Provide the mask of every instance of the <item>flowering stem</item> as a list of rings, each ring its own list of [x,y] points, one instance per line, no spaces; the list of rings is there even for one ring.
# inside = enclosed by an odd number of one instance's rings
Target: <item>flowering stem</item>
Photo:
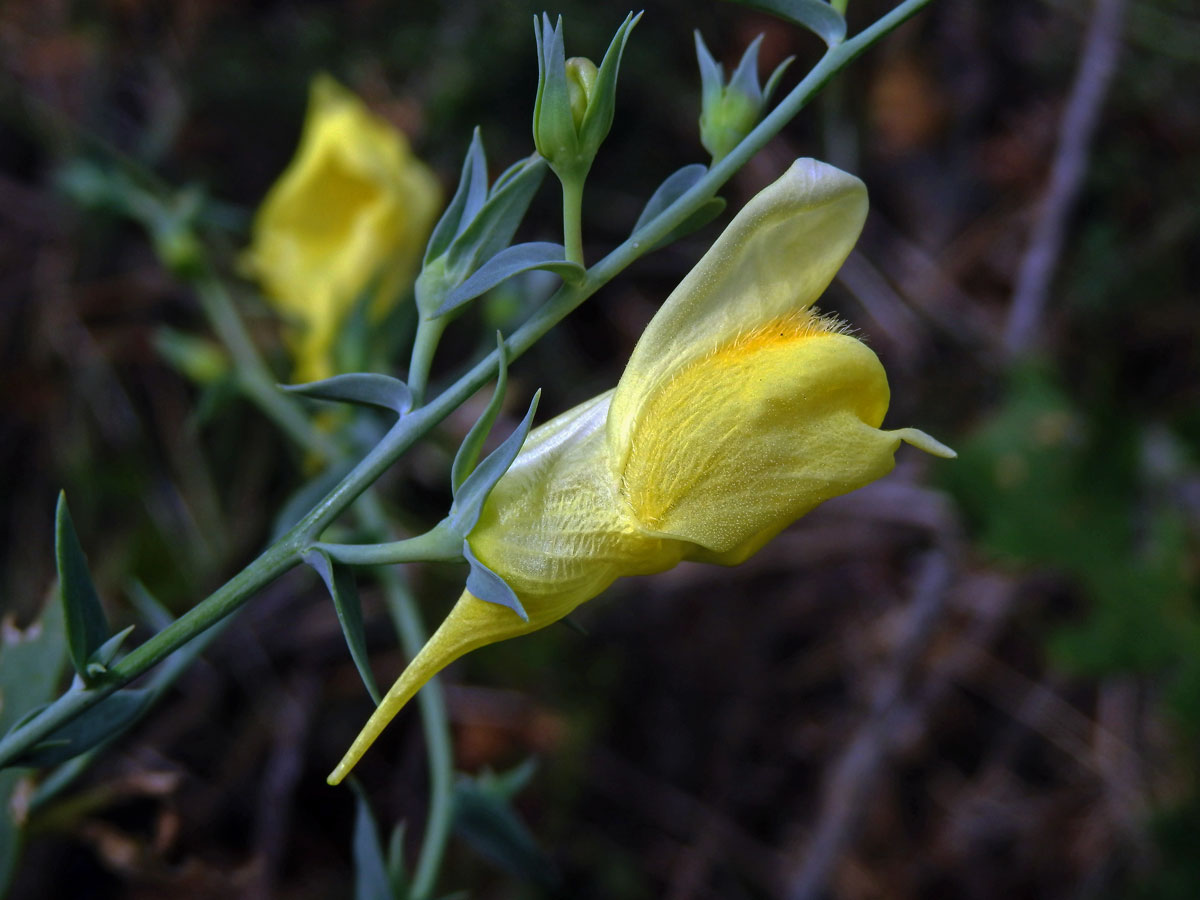
[[[254,593],[300,562],[301,554],[313,544],[319,535],[418,439],[443,420],[495,375],[499,352],[494,350],[437,396],[399,419],[377,445],[294,527],[222,587],[115,664],[103,681],[89,688],[69,691],[32,719],[0,740],[0,768],[32,747],[243,605]],[[665,210],[592,267],[578,284],[562,286],[546,303],[504,342],[509,360],[517,358],[576,307],[646,252],[704,203],[808,102],[829,79],[875,42],[927,5],[931,0],[906,0],[851,39],[830,48],[801,82],[731,152]]]
[[[585,178],[581,176],[576,176],[561,179],[563,198],[563,223],[565,254],[568,261],[584,265],[584,259],[582,241],[582,200]]]
[[[382,543],[358,544],[347,544],[318,542],[312,546],[327,553],[333,560],[350,565],[388,565],[418,561],[462,561],[462,537],[441,524],[428,532],[412,538]]]

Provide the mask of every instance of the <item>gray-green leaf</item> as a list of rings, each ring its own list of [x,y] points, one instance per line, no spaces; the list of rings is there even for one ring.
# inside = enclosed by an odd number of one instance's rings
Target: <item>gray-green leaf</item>
[[[370,373],[342,374],[311,383],[280,386],[286,391],[311,398],[384,408],[402,415],[412,408],[412,397],[409,388],[403,381],[387,375]]]
[[[585,276],[583,267],[577,263],[566,260],[564,247],[559,244],[543,242],[532,242],[512,246],[500,251],[493,256],[460,285],[451,292],[434,314],[439,317],[447,314],[517,274],[531,270],[540,269],[552,271],[568,282],[576,283]]]
[[[824,0],[733,0],[733,2],[767,12],[810,30],[824,40],[827,45],[833,46],[842,42],[846,34],[846,24],[844,18]]]
[[[348,568],[334,563],[324,551],[313,549],[303,555],[304,562],[315,570],[325,584],[331,596],[349,651],[367,691],[377,706],[381,702],[382,696],[369,664],[361,604],[353,574]]]
[[[540,398],[540,389],[535,394],[524,418],[511,435],[479,464],[464,481],[457,493],[446,521],[458,533],[465,537],[476,524],[484,503],[496,483],[511,466],[527,436]]]

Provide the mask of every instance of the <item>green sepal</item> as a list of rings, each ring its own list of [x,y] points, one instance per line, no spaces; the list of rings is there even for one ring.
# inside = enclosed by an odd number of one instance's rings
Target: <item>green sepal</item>
[[[610,131],[614,117],[616,85],[622,56],[629,33],[643,15],[640,11],[636,16],[628,14],[611,41],[599,68],[579,133],[581,147],[592,158]]]
[[[454,495],[454,500],[445,522],[451,529],[465,538],[477,523],[486,499],[497,482],[511,466],[527,436],[540,398],[540,390],[534,394],[526,414],[515,430],[465,478]]]
[[[583,279],[585,272],[583,266],[566,259],[564,245],[546,242],[530,242],[512,246],[498,252],[448,295],[434,315],[440,317],[451,312],[512,277],[523,272],[540,269],[553,272],[569,283],[576,284]]]
[[[528,622],[528,615],[515,592],[502,577],[477,559],[467,542],[464,538],[463,545],[463,556],[470,566],[465,586],[468,592],[478,599],[505,607],[513,611],[524,621]]]
[[[390,410],[400,415],[407,413],[412,407],[412,393],[403,381],[387,375],[372,373],[354,373],[338,375],[314,382],[292,385],[279,385],[282,389],[290,393],[317,399],[378,407]]]
[[[355,796],[355,816],[352,843],[354,870],[354,900],[396,900],[403,895],[396,891],[389,874],[380,840],[378,827],[362,787],[354,777],[348,779]]]
[[[136,625],[130,625],[111,637],[100,646],[90,657],[86,667],[90,675],[95,679],[102,677],[107,671],[125,640],[134,629]]]
[[[473,219],[487,196],[487,162],[480,131],[477,126],[473,131],[472,138],[463,165],[457,189],[445,211],[436,225],[429,240],[423,260],[424,265],[442,255]]]
[[[538,81],[533,114],[533,133],[535,148],[558,172],[562,166],[573,167],[579,155],[579,138],[570,106],[565,64],[565,53],[561,15],[552,27],[548,14],[543,12],[541,19],[534,18],[535,38],[538,55]]]
[[[138,689],[117,692],[104,699],[55,731],[11,762],[11,766],[44,767],[64,762],[101,744],[116,737],[134,724],[149,707],[157,695],[155,691]]]
[[[455,786],[455,832],[479,854],[501,868],[524,880],[532,882],[549,891],[555,891],[560,879],[551,859],[538,843],[513,806],[512,801],[536,771],[536,761],[530,759],[507,774],[495,775],[486,770],[475,777],[460,775]]]
[[[346,567],[334,563],[327,554],[318,549],[310,549],[301,557],[321,578],[329,592],[351,656],[369,695],[377,706],[382,700],[382,695],[370,666],[367,649],[361,604],[353,573]]]
[[[818,36],[830,47],[841,43],[846,37],[846,22],[842,15],[824,0],[731,0],[741,5],[765,11],[805,28]]]
[[[60,492],[56,510],[56,560],[60,594],[65,614],[69,654],[74,668],[87,685],[94,680],[87,667],[92,655],[109,639],[110,631],[90,574],[85,556],[72,522],[64,492]]]
[[[507,383],[507,350],[501,334],[497,331],[498,372],[496,385],[491,398],[483,413],[467,433],[456,454],[451,468],[452,494],[456,495],[463,483],[475,468],[484,443],[501,408],[504,399]]]

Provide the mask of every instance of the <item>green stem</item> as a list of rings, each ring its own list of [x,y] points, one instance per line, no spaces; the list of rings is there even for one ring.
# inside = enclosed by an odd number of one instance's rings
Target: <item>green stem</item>
[[[277,380],[266,366],[249,336],[225,286],[210,268],[206,267],[192,282],[210,325],[231,356],[239,386],[259,409],[299,445],[319,453],[325,460],[337,458],[339,449],[331,436],[317,428],[292,399],[279,390]]]
[[[432,895],[450,833],[453,813],[453,757],[449,725],[440,678],[434,675],[425,685],[416,698],[425,736],[430,777],[430,806],[420,853],[412,884],[411,896],[416,900],[425,900]],[[425,643],[426,635],[417,607],[398,570],[393,567],[380,567],[374,571],[384,590],[384,598],[396,627],[404,653],[412,660]],[[368,490],[355,506],[363,524],[371,531],[386,536],[390,530],[377,496]]]
[[[359,464],[289,532],[235,577],[179,619],[133,651],[110,670],[109,680],[91,689],[68,692],[27,723],[0,740],[0,768],[220,620],[246,602],[250,595],[299,562],[299,554],[391,465],[412,444],[450,414],[493,377],[498,362],[496,350],[476,364],[436,398],[401,418]],[[572,310],[656,244],[708,199],[804,106],[826,82],[872,44],[927,5],[931,0],[907,0],[850,40],[829,49],[812,70],[742,142],[674,203],[587,271],[581,283],[562,286],[531,318],[504,342],[509,360],[516,359]]]
[[[408,373],[408,386],[412,394],[414,406],[423,404],[435,352],[447,324],[445,316],[428,319],[421,315],[418,320],[412,355]]]
[[[585,266],[582,241],[582,200],[585,181],[585,176],[564,178],[561,180],[563,199],[563,224],[565,255],[567,260]]]

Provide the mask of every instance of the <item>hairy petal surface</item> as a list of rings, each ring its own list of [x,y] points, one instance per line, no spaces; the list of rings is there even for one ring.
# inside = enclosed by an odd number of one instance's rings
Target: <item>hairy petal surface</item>
[[[811,306],[829,284],[858,238],[867,210],[867,192],[861,180],[824,163],[809,159],[797,160],[782,177],[759,193],[739,212],[700,261],[669,296],[639,340],[614,395],[606,434],[615,471],[623,470],[644,404],[681,370],[744,335]]]

